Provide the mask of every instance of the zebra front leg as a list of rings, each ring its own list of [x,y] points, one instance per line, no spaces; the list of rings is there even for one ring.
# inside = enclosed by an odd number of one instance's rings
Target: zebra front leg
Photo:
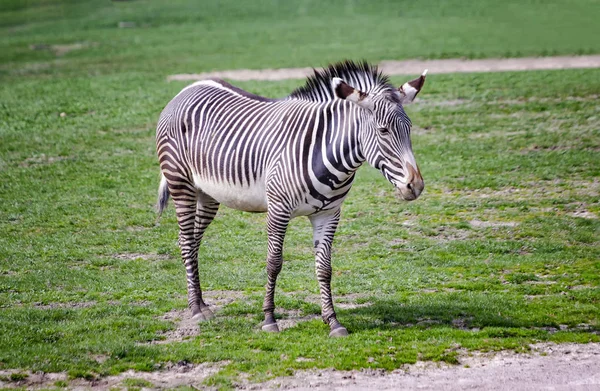
[[[337,319],[333,304],[330,284],[332,271],[331,262],[331,252],[333,239],[340,217],[340,209],[329,211],[315,215],[309,216],[313,229],[313,236],[315,253],[316,269],[316,273],[319,284],[322,310],[322,317],[324,322],[330,326],[330,337],[338,337],[347,336],[348,332],[345,327],[341,325]]]
[[[266,287],[266,292],[263,305],[263,310],[265,314],[265,319],[261,330],[272,332],[280,332],[274,317],[274,298],[276,282],[277,277],[282,268],[283,260],[282,256],[284,239],[286,231],[290,218],[289,213],[279,210],[275,207],[269,207],[267,219],[268,244],[267,267],[266,265],[268,281]]]
[[[188,300],[188,305],[192,313],[192,319],[199,321],[211,319],[214,315],[203,300],[198,271],[198,252],[202,237],[206,229],[216,215],[219,205],[215,200],[199,192],[191,186],[185,191],[174,192],[172,196],[175,204],[178,222],[180,228],[179,237],[179,244],[181,251],[182,260],[185,266],[186,272]],[[196,194],[195,198],[192,194]]]

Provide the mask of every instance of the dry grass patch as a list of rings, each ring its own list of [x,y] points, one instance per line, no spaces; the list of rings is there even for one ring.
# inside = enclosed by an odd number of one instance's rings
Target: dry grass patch
[[[165,344],[184,341],[200,335],[201,331],[201,322],[192,319],[192,312],[187,308],[185,309],[174,309],[159,317],[159,319],[172,322],[176,326],[172,329],[157,336],[162,339],[151,341],[150,344]],[[227,305],[239,300],[243,300],[245,297],[244,293],[239,291],[228,291],[222,290],[220,291],[203,291],[203,297],[213,312],[218,316],[218,311]]]
[[[176,342],[181,342],[199,335],[200,333],[200,328],[197,320],[192,319],[192,315],[189,309],[183,310],[172,310],[160,317],[160,319],[173,322],[175,323],[176,328],[158,335],[164,339],[152,341],[150,344],[166,344]]]
[[[48,156],[42,153],[42,154],[35,155],[26,159],[19,164],[20,167],[25,167],[25,168],[38,165],[44,165],[53,164],[62,161],[73,159],[73,157],[67,156]]]
[[[119,253],[121,254],[116,254],[111,257],[120,260],[134,260],[138,259],[147,260],[155,260],[153,261],[162,260],[167,260],[171,259],[171,256],[166,254],[157,254],[137,253]]]
[[[86,302],[77,302],[55,303],[49,303],[45,304],[39,303],[34,303],[33,306],[38,309],[48,310],[53,309],[77,309],[88,308],[98,304],[94,301],[88,301]]]
[[[475,228],[488,228],[509,227],[515,227],[519,225],[519,223],[517,222],[504,222],[484,221],[476,219],[472,219],[474,220],[469,221],[469,224]]]
[[[28,47],[32,50],[37,51],[50,51],[54,53],[57,57],[61,57],[70,52],[87,48],[99,46],[97,42],[77,42],[70,44],[58,44],[54,45],[44,44],[32,44]]]

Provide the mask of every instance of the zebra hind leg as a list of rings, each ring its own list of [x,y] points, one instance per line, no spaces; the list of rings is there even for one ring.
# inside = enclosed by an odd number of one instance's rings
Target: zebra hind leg
[[[277,277],[282,268],[283,260],[282,256],[284,239],[286,231],[290,218],[289,214],[278,210],[274,206],[269,208],[267,219],[268,243],[267,268],[268,281],[266,287],[266,292],[263,305],[263,310],[265,314],[265,320],[262,326],[262,331],[273,332],[280,332],[274,317],[274,296]]]
[[[184,189],[179,189],[171,193],[175,204],[177,217],[180,230],[179,235],[179,243],[182,258],[186,271],[188,298],[188,305],[192,312],[192,318],[199,321],[210,319],[210,318],[215,317],[202,298],[202,291],[200,285],[198,269],[198,252],[201,240],[206,229],[216,215],[219,205],[214,199],[198,191],[190,185]]]
[[[331,277],[332,273],[331,260],[331,252],[333,239],[340,217],[340,209],[321,214],[310,216],[309,218],[313,227],[313,240],[314,240],[316,275],[319,282],[323,321],[330,327],[330,337],[342,337],[348,335],[348,331],[337,319],[333,304],[331,289]]]

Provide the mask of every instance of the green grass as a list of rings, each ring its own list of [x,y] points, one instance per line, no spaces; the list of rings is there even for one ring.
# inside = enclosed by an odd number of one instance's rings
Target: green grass
[[[87,0],[79,1],[53,0],[4,0],[0,6],[1,59],[0,76],[40,74],[86,74],[90,76],[118,71],[131,71],[162,74],[205,71],[214,69],[317,66],[347,58],[365,58],[371,61],[390,59],[467,57],[471,58],[535,56],[600,53],[599,27],[600,9],[595,0],[548,1],[530,0],[508,3],[495,1],[455,0],[397,1],[339,0],[324,2],[311,0],[295,1],[267,0],[244,2],[234,1],[144,0],[120,2]],[[83,48],[59,55],[49,45],[83,44]],[[118,28],[119,22],[134,22],[135,28]],[[37,45],[42,50],[32,50],[30,45]]]
[[[103,75],[91,85],[87,78],[60,79],[37,84],[21,78],[2,94],[6,116],[1,131],[0,232],[0,361],[2,368],[60,371],[83,377],[116,373],[126,369],[151,370],[168,362],[232,361],[212,381],[225,386],[246,371],[254,381],[308,367],[334,367],[340,369],[371,367],[391,369],[418,359],[454,361],[453,345],[473,349],[519,348],[536,341],[599,341],[600,256],[598,219],[576,217],[575,212],[585,211],[599,216],[597,147],[600,140],[597,99],[600,88],[600,69],[479,75],[431,75],[420,102],[407,109],[415,125],[413,139],[415,152],[427,184],[425,194],[415,203],[398,202],[391,187],[377,171],[364,166],[345,206],[335,246],[333,287],[336,299],[371,305],[339,310],[340,319],[352,333],[346,340],[329,340],[326,326],[316,319],[275,335],[259,332],[266,246],[264,216],[223,209],[207,233],[201,253],[201,277],[204,289],[242,291],[247,295],[224,307],[213,322],[203,324],[201,335],[183,342],[164,345],[143,345],[175,326],[159,317],[167,311],[186,306],[184,270],[178,258],[176,223],[172,206],[157,225],[153,207],[158,176],[153,140],[155,115],[182,85],[146,80],[144,89],[125,88],[141,81]],[[308,221],[297,218],[289,231],[277,298],[281,310],[299,310],[301,314],[319,314],[319,306],[304,300],[317,293]],[[300,83],[291,81],[279,83],[244,83],[244,88],[273,97]],[[123,259],[119,254],[165,254],[153,259]],[[69,85],[69,99],[61,98]],[[94,355],[109,357],[99,363]]]
[[[157,3],[136,15],[132,11],[146,2],[74,2],[69,7],[48,0],[31,9],[19,7],[20,2],[3,2],[0,89],[0,368],[19,371],[6,381],[21,381],[28,371],[65,371],[72,377],[93,378],[133,369],[149,371],[179,362],[230,362],[207,383],[230,388],[244,371],[253,382],[304,368],[396,368],[419,359],[456,362],[456,347],[485,350],[522,349],[534,341],[600,341],[600,202],[599,118],[600,70],[586,70],[430,76],[418,102],[406,109],[413,122],[413,148],[427,185],[423,196],[409,204],[395,199],[391,185],[375,170],[364,166],[346,203],[335,244],[333,289],[336,303],[356,305],[338,309],[340,319],[352,334],[345,340],[327,338],[327,327],[319,320],[306,321],[275,336],[259,331],[265,272],[266,239],[264,216],[223,209],[206,234],[201,253],[201,278],[204,289],[244,293],[219,311],[215,320],[201,325],[201,335],[179,342],[151,346],[176,324],[160,318],[170,310],[186,308],[184,269],[178,257],[176,220],[171,206],[159,222],[153,209],[159,177],[154,148],[154,126],[161,109],[186,83],[166,83],[167,73],[216,68],[317,65],[340,57],[366,58],[440,57],[450,35],[431,33],[433,20],[444,30],[451,23],[439,14],[468,8],[406,6],[407,15],[421,15],[424,25],[375,42],[396,25],[373,23],[387,10],[356,2],[353,9],[332,5],[329,13],[307,9],[305,17],[291,12],[294,5],[264,14],[265,2],[226,19],[232,6],[204,6],[201,11],[179,2],[153,13]],[[279,317],[319,314],[310,229],[307,219],[296,219],[289,229],[276,299]],[[563,53],[597,49],[584,33],[596,9],[589,8],[574,28],[535,50]],[[455,44],[457,55],[503,55],[514,36],[507,33],[506,41],[471,36],[467,24],[456,22],[457,36],[491,43],[475,53],[470,44]],[[342,16],[358,13],[373,26],[368,36],[351,29],[341,40],[340,21],[326,22],[337,6]],[[284,96],[302,81],[239,83],[241,87],[266,96]],[[63,44],[82,41],[99,43],[58,57],[51,51],[30,51],[29,43]],[[247,46],[259,27],[263,34],[273,33],[273,45]],[[557,16],[551,7],[525,28],[532,29]],[[522,8],[515,18],[524,18],[539,6],[531,1],[509,6]],[[487,7],[473,7],[469,17],[475,25],[486,19]],[[135,21],[141,28],[117,30],[115,25],[122,19]],[[409,34],[433,37],[429,45],[416,45]],[[209,39],[190,39],[209,26],[215,34]],[[314,41],[319,50],[307,44],[310,34],[333,37]],[[176,56],[189,43],[207,58],[190,50]],[[143,387],[141,379],[131,378],[129,387]],[[292,35],[298,38],[296,47],[283,42]],[[272,30],[264,28],[265,21],[277,17]],[[579,36],[567,52],[561,44]],[[573,1],[572,12],[587,3]],[[224,23],[201,24],[212,17]],[[522,45],[535,38],[523,33]],[[233,17],[239,30],[225,22]],[[183,37],[169,46],[171,36]],[[566,12],[560,23],[571,23]],[[390,41],[403,50],[390,50]],[[85,11],[96,6],[93,17]]]

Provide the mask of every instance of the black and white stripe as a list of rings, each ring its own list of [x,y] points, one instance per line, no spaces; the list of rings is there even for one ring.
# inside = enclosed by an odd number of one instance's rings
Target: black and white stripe
[[[401,95],[377,69],[368,65],[345,62],[331,66],[309,78],[307,84],[283,99],[269,99],[251,94],[220,80],[200,81],[182,90],[163,110],[157,125],[157,149],[162,175],[159,193],[159,211],[165,209],[169,193],[174,201],[180,230],[179,243],[187,274],[188,302],[194,317],[200,320],[214,316],[203,300],[198,275],[198,248],[205,230],[215,216],[220,204],[249,212],[267,212],[268,246],[267,269],[268,279],[263,309],[265,313],[264,330],[278,331],[273,312],[276,279],[282,267],[282,250],[286,229],[291,218],[298,216],[308,216],[313,226],[316,272],[320,287],[323,319],[330,327],[332,336],[347,335],[346,329],[337,321],[331,297],[331,246],[340,215],[340,207],[351,188],[355,172],[365,160],[379,169],[397,187],[410,185],[418,172],[410,144],[410,121],[402,109]],[[333,79],[352,84],[356,90],[345,83],[341,93],[338,84],[331,85]],[[345,92],[357,92],[352,96],[344,96]],[[369,110],[362,105],[368,98]]]

